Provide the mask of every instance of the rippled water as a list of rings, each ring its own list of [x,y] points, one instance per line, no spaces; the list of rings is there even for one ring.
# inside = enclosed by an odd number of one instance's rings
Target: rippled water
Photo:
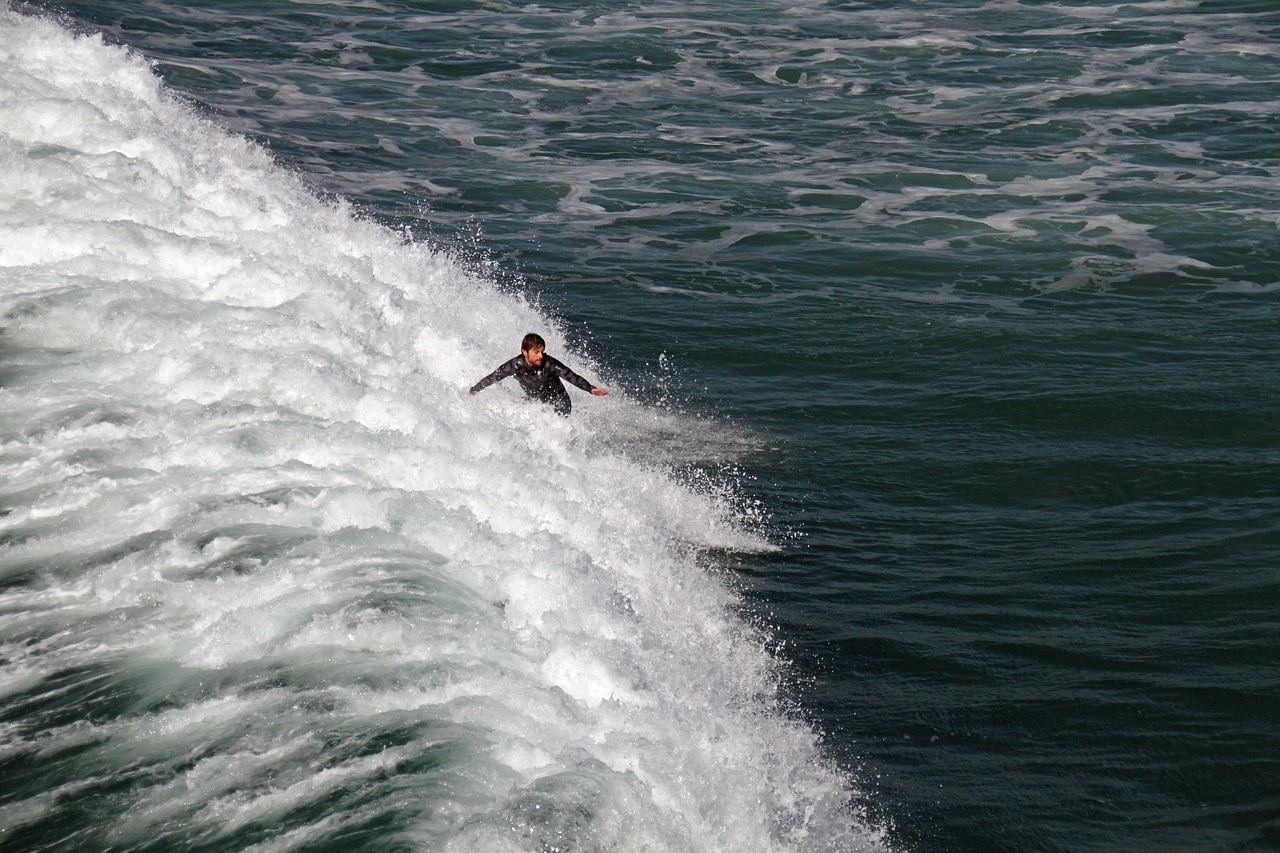
[[[247,388],[327,422],[358,401],[363,429],[400,429],[395,443],[337,444],[317,467],[343,469],[371,458],[417,459],[445,435],[450,507],[524,507],[531,493],[493,483],[551,480],[574,507],[623,505],[667,480],[605,468],[598,481],[566,460],[623,458],[702,486],[663,486],[631,554],[690,539],[714,554],[657,574],[710,585],[711,601],[741,585],[724,655],[783,655],[782,694],[799,701],[830,758],[855,775],[848,796],[902,848],[917,850],[1268,850],[1280,843],[1280,733],[1277,430],[1277,130],[1279,14],[1272,3],[1152,2],[752,3],[732,4],[325,3],[60,5],[66,27],[99,30],[151,58],[158,76],[212,120],[259,143],[314,192],[347,198],[356,213],[415,245],[364,251],[396,239],[368,224],[297,229],[223,188],[219,205],[238,205],[215,249],[173,239],[164,275],[184,289],[214,286],[218,300],[289,294],[304,329],[261,349],[279,321],[229,314],[207,325],[190,305],[159,309],[66,291],[74,335],[53,319],[24,327],[20,358],[56,371],[92,329],[163,346],[170,359],[111,364],[68,392],[67,412],[93,412],[117,375],[156,374],[177,399],[239,400]],[[606,402],[583,402],[544,466],[524,472],[531,451],[493,426],[479,432],[429,381],[464,387],[508,355],[527,325],[546,323],[559,349],[616,390]],[[588,707],[630,662],[673,625],[664,617],[623,654],[600,650],[592,620],[537,629],[555,642],[524,652],[541,667],[520,701],[553,684]],[[555,836],[589,849],[638,849],[650,812],[640,788],[609,784],[604,799],[619,819],[516,841],[529,850]],[[717,803],[708,827],[754,814],[748,778],[785,802],[774,770],[750,767],[719,784],[708,766],[696,770]],[[765,837],[807,849],[780,804],[768,808],[762,835],[659,835],[661,848],[757,849]],[[110,240],[75,226],[79,276],[120,286],[156,264],[151,253],[111,267]],[[611,560],[578,540],[581,514],[532,512],[511,552],[567,536],[595,571]],[[45,429],[137,430],[148,419],[107,407],[104,415],[58,414]],[[313,845],[364,807],[340,798],[299,819]],[[10,194],[8,219],[34,228],[61,184]],[[272,471],[333,432],[290,417]],[[193,325],[242,348],[192,367],[183,342]],[[314,295],[315,263],[338,280],[403,281],[403,292],[339,285],[337,308]],[[166,806],[175,815],[245,797],[246,783],[184,795]],[[59,128],[84,108],[34,93],[21,110]],[[727,737],[741,690],[715,687],[700,706]],[[155,155],[121,143],[122,167],[140,187],[154,187]],[[116,213],[88,189],[64,220],[112,221]],[[128,578],[157,561],[152,549],[133,559],[104,546],[103,564]],[[647,719],[628,704],[602,730],[633,743]],[[553,735],[520,734],[530,747],[582,772]],[[238,434],[234,407],[182,452]],[[397,815],[395,769],[369,801],[377,815]],[[425,487],[387,462],[375,480],[412,496]],[[523,793],[483,825],[522,825]],[[284,526],[309,542],[324,523],[304,514]],[[400,684],[420,677],[397,657],[376,658]],[[381,529],[415,517],[418,497],[403,497]],[[555,578],[571,611],[587,576]],[[324,478],[285,502],[326,504]],[[524,714],[508,709],[481,724],[507,733]],[[825,817],[813,824],[837,846],[856,843]],[[34,491],[6,499],[62,518]],[[729,510],[684,509],[726,489]],[[204,193],[189,177],[166,177],[167,192]],[[625,596],[651,583],[650,569],[631,568]],[[451,542],[476,536],[470,517],[450,527]],[[679,663],[681,684],[706,677],[697,665]],[[20,450],[46,433],[15,425]],[[563,807],[590,785],[546,794]],[[498,639],[514,626],[503,616],[481,635]],[[237,654],[261,657],[272,644],[256,639]],[[43,248],[30,265],[64,272]],[[13,423],[44,423],[15,402]],[[153,447],[119,464],[146,469]],[[64,589],[20,572],[25,588]],[[337,401],[312,412],[317,386]],[[259,587],[285,596],[292,576]],[[70,473],[32,465],[51,484]],[[222,478],[209,494],[246,492]],[[315,546],[284,539],[273,553]],[[656,684],[623,680],[641,697]]]

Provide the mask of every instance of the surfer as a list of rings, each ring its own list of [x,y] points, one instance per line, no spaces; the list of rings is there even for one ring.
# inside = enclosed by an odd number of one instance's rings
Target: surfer
[[[531,398],[552,405],[558,414],[565,416],[571,413],[571,402],[562,379],[596,396],[604,396],[608,393],[607,389],[593,385],[553,357],[545,353],[545,342],[541,336],[531,332],[524,337],[521,346],[521,354],[505,362],[469,389],[470,396],[497,382],[514,375],[526,394]]]

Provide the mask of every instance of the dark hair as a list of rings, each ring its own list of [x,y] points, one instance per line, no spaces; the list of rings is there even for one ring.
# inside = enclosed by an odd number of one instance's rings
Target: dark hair
[[[530,332],[523,339],[521,346],[522,352],[537,349],[545,350],[545,342],[543,338],[536,333]]]

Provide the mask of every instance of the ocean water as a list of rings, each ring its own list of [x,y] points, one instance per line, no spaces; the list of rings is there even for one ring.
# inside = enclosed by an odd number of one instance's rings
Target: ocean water
[[[1271,2],[817,2],[209,2],[9,4],[0,15],[0,848],[19,851],[1221,851],[1280,850],[1280,84],[1280,8]],[[510,383],[465,396],[531,329],[610,396],[579,395],[567,421],[523,402]]]

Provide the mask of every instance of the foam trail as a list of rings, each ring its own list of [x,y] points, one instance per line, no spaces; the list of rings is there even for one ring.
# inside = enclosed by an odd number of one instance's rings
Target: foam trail
[[[464,389],[499,361],[527,329],[545,329],[553,352],[566,350],[565,336],[525,302],[313,194],[251,144],[218,130],[165,93],[144,62],[123,50],[2,9],[0,22],[0,506],[0,824],[17,848],[290,850],[339,841],[348,849],[533,850],[862,850],[884,843],[854,812],[851,784],[823,758],[814,732],[779,711],[777,667],[697,554],[768,547],[731,502],[683,486],[659,461],[611,451],[608,435],[632,435],[647,413],[619,396],[586,400],[566,423],[500,387],[471,400]]]

